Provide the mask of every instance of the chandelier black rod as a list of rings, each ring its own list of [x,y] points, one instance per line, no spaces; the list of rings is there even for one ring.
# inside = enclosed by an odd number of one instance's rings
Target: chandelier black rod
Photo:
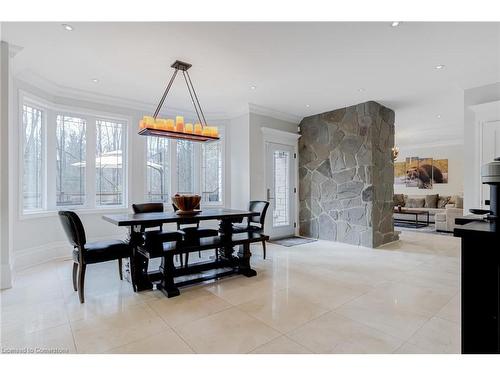
[[[162,106],[175,78],[178,72],[178,69],[176,68],[169,82],[163,95],[155,112],[153,116],[153,117],[156,121],[156,119],[160,111]]]
[[[193,92],[192,94],[191,88],[186,77],[186,72],[185,70],[181,73],[183,73],[184,79],[186,83],[189,93],[191,100],[196,112],[198,119],[201,125],[207,126],[206,121],[204,125],[201,119],[198,109],[198,108],[193,97]],[[198,101],[198,106],[200,106],[200,110],[201,112],[201,107]],[[193,90],[194,92],[194,87]]]
[[[207,124],[203,111],[198,98],[195,90],[193,85],[188,71],[186,70],[185,72],[187,76],[192,89],[194,94],[194,96],[198,105],[201,115],[206,126]]]

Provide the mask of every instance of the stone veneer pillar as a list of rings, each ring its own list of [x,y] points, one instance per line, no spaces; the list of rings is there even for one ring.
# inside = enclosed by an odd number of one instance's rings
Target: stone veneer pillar
[[[394,232],[393,219],[393,194],[394,170],[391,152],[394,142],[394,111],[370,100],[369,102],[304,118],[300,123],[301,135],[299,142],[299,169],[300,233],[305,236],[369,247],[376,247],[399,238]]]

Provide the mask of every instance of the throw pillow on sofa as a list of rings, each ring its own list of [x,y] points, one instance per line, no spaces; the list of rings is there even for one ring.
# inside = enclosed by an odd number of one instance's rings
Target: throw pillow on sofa
[[[423,207],[430,208],[437,208],[437,207],[439,196],[438,194],[435,194],[431,195],[426,195],[425,198],[425,206]]]
[[[454,198],[455,204],[455,208],[463,209],[463,197],[459,196],[455,196]]]
[[[394,194],[393,201],[394,201],[394,205],[395,207],[399,206],[404,207],[405,205],[405,201],[404,194]]]
[[[425,204],[425,199],[424,197],[420,198],[413,198],[409,197],[406,202],[406,203],[405,207],[410,208],[423,208]]]
[[[437,208],[444,209],[445,207],[449,202],[451,198],[450,196],[440,196],[438,200],[437,207]]]

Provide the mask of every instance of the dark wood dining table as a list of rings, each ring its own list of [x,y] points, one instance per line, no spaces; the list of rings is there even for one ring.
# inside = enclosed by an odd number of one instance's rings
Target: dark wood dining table
[[[237,273],[250,277],[256,275],[256,271],[251,268],[250,263],[251,254],[248,245],[252,239],[252,234],[233,234],[233,223],[242,222],[245,217],[256,216],[260,213],[250,211],[220,208],[206,209],[192,216],[179,215],[174,212],[160,212],[135,214],[131,213],[126,214],[104,215],[104,220],[120,227],[129,227],[129,236],[128,240],[132,248],[132,254],[130,262],[131,281],[135,292],[152,289],[155,282],[165,278],[165,271],[157,270],[148,271],[149,261],[148,254],[144,252],[140,245],[143,241],[143,234],[141,228],[171,223],[181,223],[191,220],[203,221],[212,220],[219,220],[219,237],[211,239],[200,239],[197,249],[220,249],[220,254],[215,261],[200,262],[193,266],[178,270],[172,268],[170,277],[186,275],[214,269],[226,269],[221,272],[175,284],[171,283],[167,290],[161,290],[170,297],[179,294],[178,287],[209,279],[217,278]],[[239,246],[238,256],[233,255],[235,246]],[[158,289],[163,285],[159,282]]]

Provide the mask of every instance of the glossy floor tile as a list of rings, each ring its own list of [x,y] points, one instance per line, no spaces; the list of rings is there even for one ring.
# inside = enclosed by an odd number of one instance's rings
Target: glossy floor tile
[[[313,354],[312,352],[303,346],[287,337],[288,336],[281,336],[257,348],[250,352],[252,354]]]
[[[280,290],[273,294],[258,298],[246,303],[236,306],[241,310],[260,320],[279,331],[285,333],[327,312],[327,309],[313,302],[302,295],[296,294],[289,290]]]
[[[231,308],[188,324],[177,330],[180,336],[198,353],[247,353],[281,335],[280,333],[269,326],[241,311],[236,308]]]
[[[363,324],[344,317],[334,312],[330,312],[305,324],[296,330],[289,333],[288,336],[315,353],[390,353],[397,349],[403,342],[403,340],[385,333]]]
[[[267,260],[262,259],[262,246],[252,246],[252,265],[259,275],[252,278],[237,276],[181,289],[181,296],[169,299],[157,290],[134,293],[129,282],[119,280],[116,261],[90,266],[86,269],[85,304],[80,304],[71,282],[72,261],[53,261],[17,272],[14,288],[0,292],[1,350],[19,349],[73,353],[270,353],[278,354],[327,353],[458,353],[460,349],[460,300],[459,296],[460,244],[456,238],[413,232],[402,232],[400,241],[373,250],[323,240],[289,248],[268,243]]]

